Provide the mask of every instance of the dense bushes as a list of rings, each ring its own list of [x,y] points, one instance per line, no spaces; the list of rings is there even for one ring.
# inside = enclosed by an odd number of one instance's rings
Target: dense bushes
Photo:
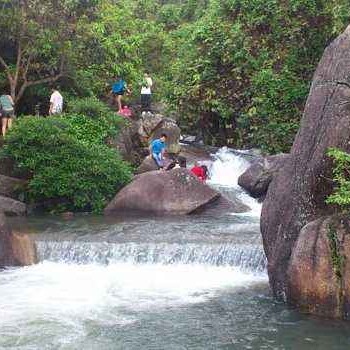
[[[67,114],[62,116],[46,118],[36,117],[27,117],[19,119],[14,127],[8,134],[1,155],[14,159],[18,170],[30,171],[31,176],[28,191],[24,193],[26,201],[32,203],[43,203],[46,208],[53,211],[71,210],[99,212],[122,186],[131,179],[131,169],[120,157],[116,151],[104,144],[104,138],[110,134],[108,123],[104,118],[90,118],[80,114]]]

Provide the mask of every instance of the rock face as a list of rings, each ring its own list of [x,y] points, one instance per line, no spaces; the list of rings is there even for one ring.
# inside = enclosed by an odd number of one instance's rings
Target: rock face
[[[136,171],[136,174],[141,174],[146,172],[158,170],[158,166],[157,165],[153,159],[149,157],[146,157],[142,162]]]
[[[0,211],[4,212],[7,215],[14,216],[18,216],[25,215],[27,212],[27,208],[25,204],[21,202],[8,197],[0,196]]]
[[[105,209],[105,214],[111,215],[117,212],[142,212],[156,214],[189,214],[201,209],[207,205],[219,199],[220,194],[198,180],[197,178],[190,174],[188,170],[179,168],[168,171],[157,171],[149,172],[136,176],[132,182],[121,190]]]
[[[337,147],[350,152],[350,55],[350,26],[346,31],[340,36],[327,48],[315,73],[313,81],[300,128],[293,145],[290,156],[271,183],[262,209],[261,225],[264,247],[267,256],[269,278],[274,294],[288,301],[293,302],[294,298],[287,299],[294,294],[289,288],[287,273],[293,251],[303,227],[309,223],[323,216],[333,214],[335,209],[325,204],[325,200],[332,191],[332,182],[328,180],[332,175],[332,161],[326,156],[327,148],[332,147]],[[310,299],[310,304],[317,301]]]
[[[164,133],[168,135],[167,144],[167,149],[169,153],[174,153],[176,154],[180,152],[180,147],[179,143],[180,135],[180,130],[175,120],[167,118],[160,114],[147,113],[138,120],[130,121],[122,130],[116,140],[110,140],[110,144],[117,148],[120,152],[123,158],[135,165],[140,165],[143,160],[149,153],[148,148],[149,142],[159,137]]]
[[[288,271],[288,300],[295,305],[307,312],[328,317],[350,319],[350,222],[348,218],[334,217],[325,217],[314,221],[308,224],[301,230],[290,260]]]
[[[273,178],[290,156],[287,154],[280,154],[276,155],[270,156],[256,160],[238,179],[238,184],[243,188],[251,195],[256,198],[258,198],[266,195],[269,186]]]
[[[33,241],[26,235],[12,234],[10,228],[6,225],[5,218],[4,214],[0,212],[0,269],[9,266],[22,266],[29,265],[33,264],[37,262],[37,257],[35,245]]]

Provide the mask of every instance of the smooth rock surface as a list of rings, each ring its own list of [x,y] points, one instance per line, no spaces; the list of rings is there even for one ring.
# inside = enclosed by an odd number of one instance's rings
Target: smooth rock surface
[[[2,268],[6,266],[11,266],[15,265],[15,259],[12,248],[12,237],[10,229],[6,223],[6,220],[4,215],[0,210],[0,268]]]
[[[337,209],[325,204],[325,200],[333,192],[332,175],[333,163],[326,154],[329,147],[337,147],[346,151],[350,152],[350,39],[350,25],[344,33],[335,40],[326,50],[315,73],[299,131],[294,142],[290,156],[271,183],[262,210],[261,225],[264,247],[268,261],[268,272],[271,286],[275,295],[292,303],[294,299],[288,300],[288,295],[292,295],[288,285],[287,273],[293,249],[297,242],[301,229],[310,222],[316,220],[324,215],[332,215]]]
[[[155,171],[137,175],[131,183],[122,189],[105,209],[105,214],[113,215],[113,213],[122,212],[142,212],[156,214],[189,214],[204,207],[220,198],[220,194],[206,185],[202,183],[186,169],[181,168],[168,171]]]
[[[273,178],[290,156],[287,154],[277,154],[279,155],[268,156],[257,160],[240,176],[238,180],[238,184],[248,192],[252,196],[256,198],[262,197],[266,195],[269,186]]]

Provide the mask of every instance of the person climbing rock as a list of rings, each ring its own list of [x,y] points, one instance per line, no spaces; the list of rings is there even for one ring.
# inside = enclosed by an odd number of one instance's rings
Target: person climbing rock
[[[59,91],[58,92],[57,88],[53,88],[52,91],[52,93],[50,99],[49,115],[52,115],[61,114],[63,109],[63,98]]]
[[[162,134],[160,138],[158,139],[153,140],[150,145],[150,154],[156,163],[159,169],[163,169],[164,165],[164,154],[166,147],[165,143],[167,139],[167,135],[166,134]]]
[[[11,96],[9,95],[1,95],[0,98],[0,112],[2,127],[2,136],[5,137],[6,131],[12,127],[12,121],[14,117],[14,102]]]
[[[130,90],[129,90],[125,81],[124,81],[120,76],[116,77],[116,80],[114,84],[113,82],[112,89],[111,93],[112,92],[114,99],[114,103],[116,103],[118,107],[118,111],[119,113],[122,109],[122,98],[126,92],[130,94]]]
[[[144,79],[142,83],[141,92],[141,112],[144,113],[151,112],[151,87],[152,89],[153,82],[148,72],[147,71],[144,75]]]

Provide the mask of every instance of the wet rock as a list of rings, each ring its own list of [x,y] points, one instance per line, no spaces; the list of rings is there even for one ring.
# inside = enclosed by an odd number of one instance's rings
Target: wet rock
[[[21,202],[8,197],[0,196],[0,211],[4,212],[6,215],[15,216],[21,216],[26,214],[27,212],[27,208],[25,204]]]
[[[287,273],[294,247],[297,243],[302,228],[325,215],[332,215],[337,209],[326,204],[325,200],[333,190],[331,181],[333,164],[326,154],[327,150],[331,147],[337,147],[350,153],[350,75],[350,26],[345,32],[334,41],[326,50],[315,73],[299,131],[294,142],[290,155],[281,169],[271,182],[262,210],[261,225],[264,247],[268,261],[268,272],[271,286],[275,295],[294,304],[295,298],[288,299],[289,291]],[[319,279],[319,283],[328,283],[327,279]]]
[[[301,230],[291,257],[288,272],[288,300],[302,310],[306,312],[328,317],[350,319],[350,222],[348,218],[340,218],[335,216],[322,218],[309,223]]]
[[[12,233],[9,227],[6,223],[5,215],[0,211],[0,268],[11,266],[24,266],[33,264],[37,262],[37,257],[35,245],[28,235],[16,234],[12,234]]]
[[[122,189],[105,209],[105,214],[112,215],[121,212],[142,212],[156,214],[190,214],[214,202],[220,198],[220,194],[206,185],[202,183],[186,169],[180,168],[169,171],[155,171],[137,175],[131,183]]]
[[[0,175],[0,195],[6,196],[12,198],[17,199],[19,191],[24,189],[27,185],[27,181],[21,179],[10,177],[4,175]]]
[[[12,250],[15,261],[15,265],[20,266],[26,266],[36,264],[38,261],[35,243],[33,241],[29,236],[25,234],[21,234],[13,233],[11,238]]]
[[[0,268],[2,268],[6,266],[11,266],[15,265],[15,258],[12,250],[12,246],[11,233],[10,228],[7,226],[6,221],[4,214],[0,211]]]
[[[252,196],[256,198],[262,197],[266,195],[269,186],[273,178],[289,157],[289,154],[277,154],[279,155],[268,156],[264,158],[260,158],[253,163],[238,179],[238,184],[248,192]]]

